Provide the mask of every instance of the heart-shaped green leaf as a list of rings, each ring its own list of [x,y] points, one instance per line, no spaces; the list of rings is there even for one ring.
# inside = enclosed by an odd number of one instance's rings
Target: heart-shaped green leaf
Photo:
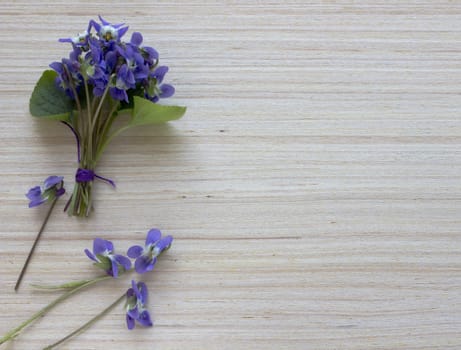
[[[162,123],[178,119],[184,115],[186,111],[186,107],[176,106],[169,106],[156,104],[142,97],[134,96],[134,104],[132,112],[132,116],[129,122],[129,126],[145,125],[148,124]]]
[[[65,92],[57,88],[55,84],[55,80],[57,76],[56,72],[52,70],[45,70],[38,81],[34,89],[30,99],[30,105],[29,103],[30,112],[33,116],[64,121],[68,121],[70,114],[74,108],[74,103],[65,93]]]

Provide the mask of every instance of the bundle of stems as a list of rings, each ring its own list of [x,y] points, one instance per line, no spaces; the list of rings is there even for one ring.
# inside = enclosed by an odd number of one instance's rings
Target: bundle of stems
[[[99,97],[95,96],[91,93],[89,85],[84,78],[84,98],[81,102],[81,96],[78,95],[71,80],[72,88],[76,97],[77,115],[72,114],[69,122],[64,122],[73,132],[77,142],[78,166],[75,185],[71,196],[65,208],[70,215],[79,216],[88,216],[92,208],[92,195],[93,179],[98,178],[116,187],[113,181],[95,174],[97,163],[106,147],[115,134],[110,132],[113,122],[119,114],[120,102],[108,97],[109,84],[105,89],[103,95]],[[115,133],[117,134],[122,130],[119,130]]]

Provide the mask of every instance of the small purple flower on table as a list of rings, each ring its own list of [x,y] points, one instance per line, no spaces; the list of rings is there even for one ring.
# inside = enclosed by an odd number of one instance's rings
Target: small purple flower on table
[[[42,187],[38,186],[31,188],[25,196],[30,200],[29,204],[29,208],[34,207],[53,200],[58,197],[59,197],[65,193],[65,190],[63,186],[63,176],[50,176],[44,181],[44,185]]]
[[[130,247],[127,254],[130,258],[136,259],[135,264],[135,269],[137,273],[142,274],[153,269],[158,257],[164,250],[169,248],[173,240],[173,236],[169,235],[162,238],[161,231],[157,229],[152,229],[148,232],[145,243],[145,248],[138,245]]]
[[[132,287],[128,289],[126,296],[127,296],[126,307],[126,320],[128,329],[132,330],[135,326],[136,320],[141,326],[149,327],[153,325],[149,313],[146,309],[145,306],[147,302],[148,295],[148,291],[145,283],[141,282],[136,283],[133,279],[132,281]]]
[[[114,247],[111,241],[105,240],[100,238],[96,238],[93,243],[93,252],[91,252],[87,249],[85,249],[85,253],[91,260],[95,261],[95,265],[100,268],[106,271],[107,274],[112,276],[116,278],[119,274],[119,271],[122,272],[130,270],[131,266],[131,261],[127,257],[118,254],[114,254]]]

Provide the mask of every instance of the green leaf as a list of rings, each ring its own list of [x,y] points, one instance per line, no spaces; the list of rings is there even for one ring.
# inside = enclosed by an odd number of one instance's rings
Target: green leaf
[[[103,142],[99,145],[96,156],[96,162],[100,157],[105,149],[114,137],[126,130],[134,126],[151,124],[162,123],[178,119],[184,115],[187,107],[158,105],[144,98],[136,96],[133,96],[133,109],[123,109],[119,112],[130,113],[131,117],[128,123],[124,126],[115,131],[103,140]]]
[[[45,70],[38,81],[32,93],[29,106],[30,112],[33,116],[64,121],[68,121],[71,113],[74,107],[74,102],[62,91],[55,86],[55,78],[57,77],[57,73],[52,70]]]
[[[156,104],[144,98],[133,96],[134,102],[131,119],[128,124],[131,128],[131,126],[143,125],[149,124],[162,123],[178,119],[184,115],[186,111],[186,107],[176,106],[168,106]]]

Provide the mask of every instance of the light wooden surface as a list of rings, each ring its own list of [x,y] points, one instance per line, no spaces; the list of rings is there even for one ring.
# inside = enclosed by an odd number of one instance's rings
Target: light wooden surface
[[[0,117],[1,207],[0,335],[56,297],[32,291],[30,283],[56,283],[99,275],[82,252],[96,236],[112,240],[120,253],[143,238],[148,229],[155,226],[175,237],[175,243],[146,281],[151,291],[150,308],[156,326],[127,332],[122,308],[116,309],[85,333],[61,347],[68,349],[461,349],[461,190],[460,185],[461,157],[461,1],[182,1],[0,1]],[[68,54],[68,46],[56,40],[81,32],[98,13],[113,22],[126,22],[160,52],[163,63],[170,66],[169,80],[177,87],[177,96],[165,102],[189,106],[186,118],[168,125],[133,130],[119,137],[104,156],[98,172],[117,181],[117,191],[102,183],[96,183],[96,213],[88,222],[63,215],[63,200],[53,215],[18,294],[13,292],[14,283],[46,209],[26,209],[25,191],[51,174],[64,174],[70,190],[75,167],[75,147],[72,135],[58,123],[37,121],[28,115],[28,100],[36,80],[49,63]],[[39,349],[73,330],[111,302],[128,287],[128,277],[91,288],[54,310],[4,349]]]

